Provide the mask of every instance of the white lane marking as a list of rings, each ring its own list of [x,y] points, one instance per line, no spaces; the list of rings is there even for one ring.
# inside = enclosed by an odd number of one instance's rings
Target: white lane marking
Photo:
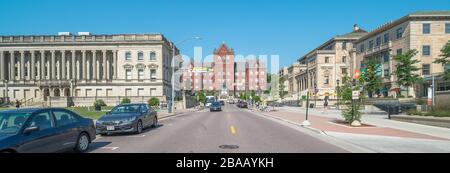
[[[101,147],[101,149],[108,149],[113,151],[119,148],[120,147]]]
[[[133,138],[139,138],[147,136],[145,135],[136,135],[132,136],[125,136],[128,137],[133,137],[131,138],[135,137]]]

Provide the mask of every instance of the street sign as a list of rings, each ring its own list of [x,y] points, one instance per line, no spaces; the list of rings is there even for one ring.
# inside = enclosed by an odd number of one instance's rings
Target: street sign
[[[353,91],[352,94],[352,99],[355,100],[359,99],[359,96],[360,92],[358,91]]]
[[[433,92],[431,87],[429,87],[428,90],[428,98],[427,102],[428,106],[432,106],[433,104],[433,95],[432,94]]]
[[[377,64],[376,67],[376,75],[377,77],[381,77],[382,75],[382,68],[381,64]]]
[[[367,70],[366,68],[361,68],[360,70],[360,74],[361,78],[365,79],[366,74]]]
[[[354,73],[355,79],[359,79],[360,77],[360,70],[358,69],[356,69]]]

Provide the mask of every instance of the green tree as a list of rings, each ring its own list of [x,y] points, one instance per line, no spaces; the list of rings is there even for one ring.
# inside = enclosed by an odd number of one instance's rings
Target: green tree
[[[152,97],[149,101],[148,99],[148,104],[150,107],[154,107],[159,106],[160,102],[160,100],[158,98],[154,97]]]
[[[126,104],[131,103],[131,100],[128,98],[126,97],[122,99],[121,104]]]
[[[397,84],[400,86],[405,86],[407,89],[407,97],[409,93],[409,87],[418,82],[421,81],[421,78],[416,72],[420,70],[421,69],[416,66],[420,61],[412,58],[419,52],[417,50],[413,49],[403,54],[399,54],[393,57],[393,59],[397,62],[396,69],[394,72],[397,78]]]
[[[284,84],[286,80],[285,78],[281,77],[279,81],[279,95],[281,99],[285,99],[284,98],[288,93],[289,92],[285,91],[286,86]]]
[[[435,63],[439,63],[446,67],[449,67],[450,65],[450,41],[448,41],[441,50],[442,55],[441,53],[440,57],[442,58],[438,58],[433,62]],[[450,80],[450,68],[446,68],[443,76],[444,80]]]
[[[204,92],[205,91],[199,91],[197,94],[197,100],[200,104],[201,103],[205,104],[206,102],[206,96]]]
[[[374,93],[378,92],[381,88],[381,80],[380,76],[377,75],[377,67],[378,69],[380,65],[380,61],[374,58],[367,59],[364,63],[366,67],[366,72],[364,78],[365,83],[366,81],[365,87],[366,91],[367,91],[370,98],[372,97]]]
[[[361,121],[361,118],[362,114],[360,110],[360,109],[362,105],[362,100],[364,99],[364,95],[360,92],[360,100],[354,101],[352,103],[352,92],[355,91],[359,90],[363,86],[364,80],[360,78],[360,80],[356,81],[354,86],[351,78],[347,76],[344,76],[343,79],[342,84],[340,87],[340,92],[338,95],[340,99],[340,105],[344,105],[340,108],[342,108],[341,114],[345,120],[346,122],[351,123],[354,121]]]
[[[105,102],[101,99],[97,99],[94,103],[94,107],[100,106],[101,107],[107,106]]]

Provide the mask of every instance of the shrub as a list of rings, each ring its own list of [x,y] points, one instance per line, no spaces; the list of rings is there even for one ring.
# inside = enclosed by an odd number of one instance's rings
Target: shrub
[[[100,106],[101,107],[107,106],[105,102],[101,99],[99,99],[94,102],[94,107]]]
[[[158,98],[154,97],[153,97],[149,100],[148,101],[148,105],[151,107],[159,106],[160,102],[160,100]]]
[[[416,110],[411,110],[413,109],[409,110],[405,113],[408,115],[413,115],[421,116],[425,115],[421,112]]]
[[[126,104],[131,103],[131,100],[128,98],[123,98],[121,102],[121,104]]]

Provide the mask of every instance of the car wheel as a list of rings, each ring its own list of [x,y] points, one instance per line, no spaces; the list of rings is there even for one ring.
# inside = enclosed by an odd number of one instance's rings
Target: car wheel
[[[153,118],[153,122],[152,127],[155,128],[158,126],[158,120],[156,116]]]
[[[75,151],[79,153],[83,153],[87,151],[89,147],[90,142],[89,140],[89,136],[85,133],[84,132],[80,134],[77,140],[76,147],[75,146]]]
[[[139,120],[136,126],[136,134],[138,134],[142,133],[143,125],[142,126],[142,122],[143,121]]]

